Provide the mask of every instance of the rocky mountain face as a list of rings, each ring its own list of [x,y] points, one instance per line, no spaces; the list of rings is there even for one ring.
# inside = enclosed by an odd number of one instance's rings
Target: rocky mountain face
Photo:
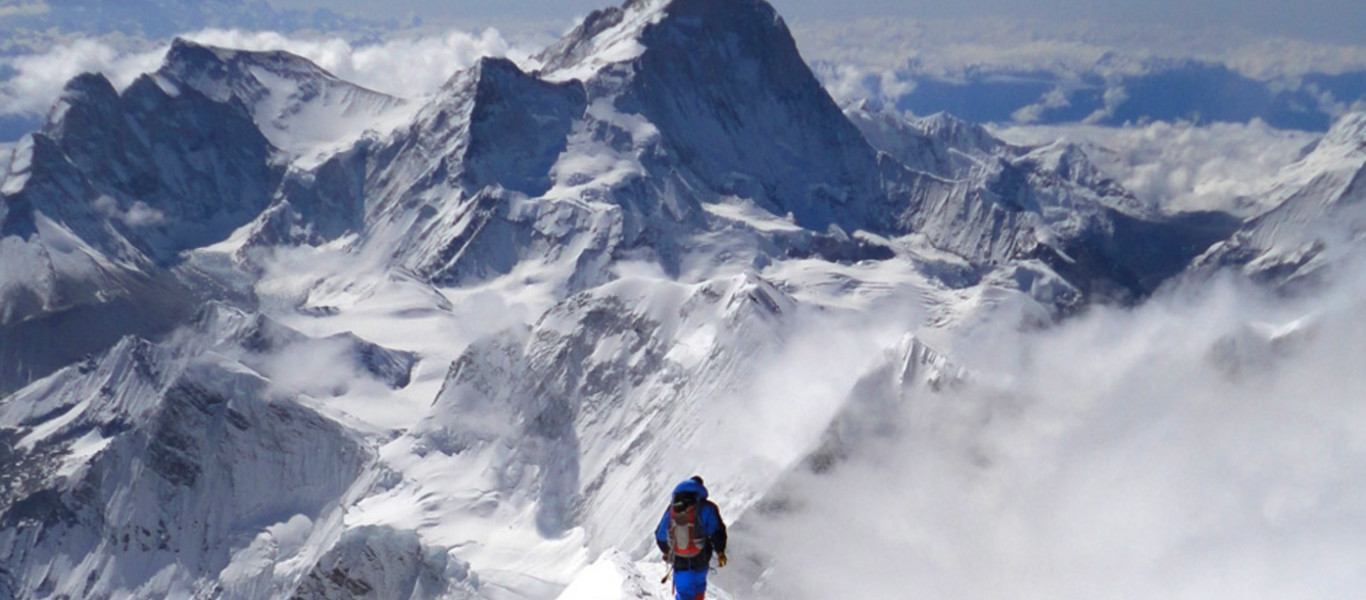
[[[192,292],[166,272],[182,251],[216,243],[265,209],[284,172],[272,159],[274,151],[239,103],[217,102],[193,90],[164,89],[153,77],[144,76],[120,94],[102,75],[83,75],[70,82],[42,130],[23,141],[3,183],[3,245],[6,249],[0,297],[5,308],[1,336],[7,366],[2,388],[7,390],[108,345],[124,334],[160,335],[186,316]]]
[[[803,62],[780,16],[762,0],[632,0],[597,13],[532,61],[484,58],[419,107],[349,84],[298,57],[176,43],[162,68],[119,92],[98,74],[74,79],[42,130],[20,144],[0,189],[0,464],[0,591],[17,597],[420,598],[554,598],[598,554],[645,553],[658,499],[685,472],[707,466],[736,513],[779,505],[793,478],[837,463],[909,399],[970,378],[931,342],[991,311],[1015,311],[1022,327],[1044,326],[1092,302],[1138,302],[1203,252],[1202,264],[1263,265],[1295,251],[1305,225],[1349,218],[1361,164],[1360,118],[1348,118],[1286,177],[1277,208],[1245,224],[1220,214],[1153,215],[1074,146],[1015,147],[947,114],[918,119],[833,102]],[[867,328],[894,333],[884,354],[862,357],[820,337],[907,305],[918,309],[921,326],[886,318]],[[826,374],[828,389],[800,390],[768,372],[783,359]]]
[[[205,586],[204,579],[224,577],[234,557],[230,540],[258,534],[256,527],[281,515],[301,515],[304,519],[325,520],[368,459],[368,452],[352,432],[298,403],[277,398],[266,380],[209,354],[189,359],[137,338],[127,338],[99,359],[64,370],[6,401],[7,459],[3,551],[6,569],[22,596],[88,596],[121,589],[147,598]],[[271,578],[270,565],[252,576]]]

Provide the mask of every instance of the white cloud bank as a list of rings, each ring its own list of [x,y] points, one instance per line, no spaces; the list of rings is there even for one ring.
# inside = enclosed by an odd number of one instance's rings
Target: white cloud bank
[[[880,70],[914,67],[917,72],[949,78],[971,69],[1007,69],[1076,72],[1102,67],[1112,73],[1132,72],[1148,59],[1195,59],[1226,64],[1247,76],[1257,79],[1293,77],[1313,72],[1331,74],[1366,70],[1366,45],[1316,43],[1287,38],[1271,38],[1236,29],[1186,30],[1170,27],[1135,26],[1126,27],[1083,22],[1063,24],[1049,21],[990,18],[947,20],[923,20],[890,18],[794,25],[793,33],[806,59]]]
[[[797,25],[793,31],[804,57],[815,64],[816,70],[836,100],[845,103],[870,97],[895,100],[913,90],[916,78],[929,77],[953,81],[975,73],[1034,72],[1054,74],[1062,80],[1061,90],[1067,91],[1069,78],[1079,82],[1082,75],[1097,75],[1111,82],[1120,77],[1144,74],[1163,61],[1196,60],[1223,65],[1256,81],[1279,81],[1282,86],[1298,87],[1300,77],[1312,73],[1332,75],[1366,70],[1366,45],[1316,43],[1287,38],[1271,38],[1236,29],[1185,30],[1171,27],[1122,26],[992,18],[948,20],[920,20],[890,18]],[[1019,115],[1022,123],[1049,106],[1046,99]],[[1348,107],[1327,106],[1328,114],[1341,115]]]
[[[138,74],[156,70],[166,49],[153,52],[132,52],[122,51],[103,41],[92,39],[83,39],[54,47],[45,53],[19,56],[8,60],[8,64],[15,72],[15,76],[0,84],[0,114],[45,114],[55,101],[66,83],[75,76],[85,72],[102,72],[120,87],[128,85]]]
[[[1003,323],[988,343],[958,345],[951,352],[978,375],[978,384],[939,393],[917,392],[876,419],[896,434],[872,439],[827,475],[794,474],[791,512],[743,516],[734,528],[732,563],[764,556],[758,594],[740,573],[723,573],[717,582],[746,597],[795,599],[916,597],[931,600],[1023,600],[1069,598],[1183,599],[1226,598],[1312,599],[1351,596],[1366,580],[1366,427],[1366,372],[1358,367],[1366,342],[1366,284],[1358,278],[1309,297],[1286,301],[1226,278],[1175,291],[1132,310],[1102,308],[1044,332],[1020,333],[1014,323]]]

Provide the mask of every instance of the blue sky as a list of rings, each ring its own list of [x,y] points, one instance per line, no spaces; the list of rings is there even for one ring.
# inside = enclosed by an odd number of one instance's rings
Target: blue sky
[[[783,15],[795,24],[869,17],[893,17],[927,19],[993,17],[1040,19],[1059,22],[1082,21],[1111,25],[1160,24],[1189,29],[1236,27],[1262,34],[1284,36],[1318,42],[1359,45],[1366,44],[1366,4],[1360,0],[1147,0],[1143,2],[1128,0],[958,0],[951,2],[938,0],[771,0]],[[414,14],[428,18],[450,18],[479,21],[569,19],[594,9],[619,3],[613,0],[389,0],[379,3],[369,0],[270,0],[279,8],[328,8],[372,17],[403,16]]]

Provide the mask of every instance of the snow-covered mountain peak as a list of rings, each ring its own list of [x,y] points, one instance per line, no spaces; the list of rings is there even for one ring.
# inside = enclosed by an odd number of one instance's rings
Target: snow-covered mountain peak
[[[1196,263],[1204,267],[1235,266],[1258,279],[1283,284],[1309,280],[1335,264],[1352,248],[1359,247],[1363,239],[1360,233],[1366,225],[1366,138],[1366,113],[1354,113],[1343,116],[1303,159],[1285,168],[1262,195],[1270,209],[1248,222],[1230,238],[1208,250]]]
[[[950,179],[960,179],[968,176],[974,168],[1003,154],[1007,145],[979,125],[966,122],[947,113],[940,113],[926,117],[909,117],[873,103],[862,102],[846,107],[845,113],[874,148],[889,155],[910,169]]]
[[[1095,192],[1102,204],[1131,216],[1154,218],[1158,217],[1156,208],[1142,201],[1119,184],[1114,178],[1097,166],[1081,146],[1064,141],[1057,141],[1027,151],[1019,160],[1031,164],[1040,172],[1077,185],[1081,188]]]
[[[442,174],[441,179],[460,181],[472,193],[490,185],[534,195],[544,193],[551,185],[548,173],[561,152],[574,119],[582,115],[585,100],[582,86],[577,83],[550,83],[525,73],[513,62],[504,58],[483,57],[468,69],[457,74],[444,86],[443,92],[420,112],[408,136],[398,142],[401,148],[418,150],[417,161],[439,160],[427,175]],[[430,185],[430,179],[417,185]]]
[[[296,157],[310,157],[316,160],[352,142],[366,130],[390,131],[412,115],[409,101],[343,81],[306,58],[283,51],[249,51],[220,48],[176,38],[166,56],[163,65],[154,76],[160,86],[172,93],[182,86],[187,86],[218,102],[238,101],[248,110],[264,135],[277,147]]]
[[[207,85],[214,82],[224,83],[223,78],[231,76],[240,76],[245,71],[254,67],[259,67],[281,76],[290,76],[296,80],[323,79],[333,82],[342,81],[306,58],[284,51],[250,51],[226,48],[197,43],[183,38],[175,38],[164,59],[160,73],[174,76],[188,83],[201,83],[206,85],[196,86],[202,92],[220,101],[226,101],[233,89]]]
[[[655,127],[660,141],[651,161],[660,172],[685,171],[695,175],[705,187],[721,195],[744,197],[776,215],[792,214],[797,225],[821,232],[834,222],[847,231],[887,229],[889,222],[879,211],[881,201],[875,152],[844,116],[802,60],[790,32],[770,5],[761,1],[675,0],[642,15],[632,38],[638,50],[621,68],[600,69],[586,84],[591,99],[611,99],[618,111],[639,115]]]
[[[932,115],[912,119],[911,124],[926,135],[938,138],[956,147],[975,149],[987,153],[995,153],[1005,145],[1002,141],[991,134],[980,124],[969,122],[945,112],[940,112]]]
[[[1360,153],[1366,150],[1366,112],[1354,112],[1343,116],[1335,123],[1325,135],[1319,144],[1319,149],[1330,148],[1342,148]]]
[[[55,139],[61,139],[67,135],[70,119],[76,118],[76,135],[80,135],[87,124],[79,121],[83,118],[98,120],[112,118],[112,112],[118,104],[120,93],[104,74],[87,72],[79,75],[67,82],[61,94],[48,113],[39,133]],[[84,114],[71,115],[73,109],[86,112]]]
[[[783,21],[765,0],[630,0],[621,6],[595,11],[563,39],[547,48],[538,58],[542,65],[541,76],[550,80],[590,79],[608,64],[639,63],[646,54],[656,54],[655,61],[671,61],[696,64],[698,58],[711,59],[717,54],[737,62],[742,71],[752,76],[756,70],[772,71],[785,69],[800,79],[808,72]]]
[[[629,0],[624,5],[593,11],[573,30],[563,38],[545,49],[536,59],[542,64],[541,75],[549,80],[588,79],[604,66],[628,61],[638,57],[644,50],[638,39],[644,27],[665,18],[668,0]]]

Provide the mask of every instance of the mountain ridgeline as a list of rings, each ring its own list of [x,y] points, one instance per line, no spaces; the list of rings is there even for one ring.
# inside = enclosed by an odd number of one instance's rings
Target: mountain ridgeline
[[[294,55],[213,48],[178,39],[161,68],[120,91],[100,74],[74,78],[40,130],[19,144],[0,189],[0,597],[431,598],[554,598],[581,561],[615,548],[641,552],[657,498],[710,442],[702,430],[678,427],[717,413],[747,419],[756,408],[741,402],[770,360],[800,339],[803,320],[924,301],[929,328],[951,329],[989,310],[1018,307],[1024,326],[1044,326],[1095,302],[1137,304],[1171,279],[1234,267],[1276,285],[1327,269],[1351,242],[1327,226],[1356,216],[1362,178],[1362,118],[1349,116],[1270,193],[1285,201],[1248,223],[1220,213],[1165,214],[1142,202],[1069,143],[1019,148],[950,115],[916,118],[834,102],[804,63],[782,18],[763,0],[633,0],[592,14],[565,37],[525,62],[483,57],[419,104],[355,86]],[[792,441],[724,463],[746,469],[727,492],[754,505],[792,468],[836,462],[872,424],[866,406],[838,404],[876,387],[875,408],[970,378],[914,335],[901,340],[869,374],[836,372],[835,405],[790,419]],[[871,383],[894,371],[906,381],[885,390]]]

